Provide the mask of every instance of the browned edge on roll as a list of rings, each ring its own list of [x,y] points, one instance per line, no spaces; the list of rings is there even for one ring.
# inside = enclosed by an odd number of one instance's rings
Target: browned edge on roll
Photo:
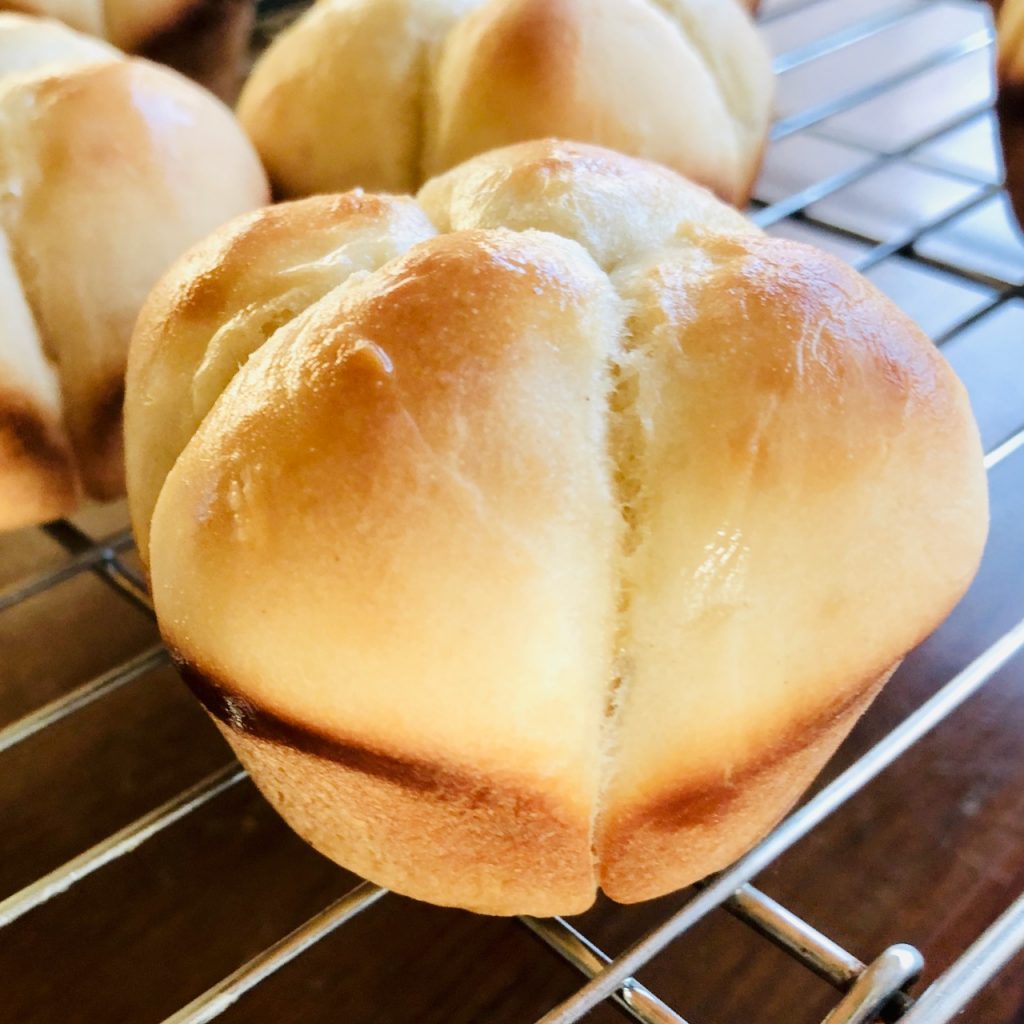
[[[184,681],[204,706],[258,786],[289,825],[314,848],[364,878],[418,899],[494,915],[581,913],[591,906],[598,890],[592,855],[591,821],[579,816],[528,778],[477,773],[455,765],[392,753],[322,732],[241,696],[236,689],[168,643],[168,648]],[[401,851],[394,860],[387,856],[391,850]]]

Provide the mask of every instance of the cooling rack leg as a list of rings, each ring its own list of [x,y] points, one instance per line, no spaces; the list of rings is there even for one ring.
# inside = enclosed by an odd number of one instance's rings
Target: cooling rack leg
[[[524,916],[519,919],[538,937],[587,977],[592,977],[610,961],[609,957],[582,934],[561,918],[541,919]],[[688,1024],[684,1019],[645,987],[633,979],[628,979],[612,998],[630,1016],[643,1024]]]
[[[887,949],[865,969],[844,998],[826,1018],[823,1024],[871,1024],[878,1018],[884,1007],[921,974],[925,963],[920,952],[912,946],[900,944]]]

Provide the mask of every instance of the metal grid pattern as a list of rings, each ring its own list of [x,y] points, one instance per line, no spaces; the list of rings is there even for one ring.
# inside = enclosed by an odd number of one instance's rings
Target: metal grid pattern
[[[614,960],[566,921],[523,918],[521,923],[584,976],[582,987],[543,1017],[540,1024],[570,1024],[604,999],[613,999],[630,1018],[648,1024],[687,1024],[678,1013],[633,978],[644,965],[705,916],[721,906],[830,983],[841,993],[823,1024],[865,1024],[880,1018],[912,1024],[945,1024],[1024,944],[1024,895],[936,982],[915,1001],[906,991],[923,969],[922,954],[907,945],[892,946],[867,964],[751,885],[751,880],[949,716],[1024,648],[1024,624],[1022,620],[730,869],[704,884],[682,907]],[[944,345],[1023,292],[1019,281],[943,256],[926,244],[930,236],[977,210],[999,192],[1000,182],[982,173],[937,163],[928,149],[990,115],[988,97],[931,126],[909,142],[883,150],[844,138],[841,146],[864,156],[855,164],[758,203],[754,217],[763,227],[811,231],[857,248],[854,265],[868,273],[896,256],[985,289],[983,297],[935,336]],[[965,196],[933,217],[882,238],[818,213],[819,206],[899,162],[941,173],[969,188]],[[246,778],[244,770],[235,764],[216,772],[53,871],[0,902],[0,927],[6,926],[209,803]],[[214,1020],[266,978],[387,895],[381,888],[365,881],[169,1018],[164,1024],[200,1024]],[[57,567],[0,590],[0,613],[83,573],[93,573],[137,606],[152,612],[144,586],[126,559],[133,541],[126,530],[98,540],[64,520],[41,527],[68,555]],[[771,133],[774,144],[803,136],[828,144],[833,120],[991,45],[990,30],[973,32],[863,86],[784,114]],[[155,646],[0,730],[0,753],[138,679],[166,661],[166,652]],[[779,74],[784,77],[922,15],[926,4],[898,2],[787,50],[775,60]],[[824,0],[779,0],[761,17],[766,29],[797,12],[811,13]],[[1024,428],[990,445],[985,464],[991,470],[1024,446]],[[287,4],[265,4],[264,37],[288,17]]]

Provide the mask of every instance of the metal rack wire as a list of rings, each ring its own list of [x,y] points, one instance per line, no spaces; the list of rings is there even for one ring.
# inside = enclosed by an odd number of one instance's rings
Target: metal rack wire
[[[921,953],[906,945],[891,946],[866,963],[752,886],[750,881],[950,715],[1024,649],[1024,624],[1022,620],[730,869],[703,885],[680,909],[613,960],[567,921],[523,918],[521,923],[587,979],[580,989],[542,1018],[541,1024],[570,1024],[606,998],[614,1000],[630,1017],[645,1024],[687,1024],[679,1014],[633,977],[641,968],[710,912],[721,906],[831,984],[842,994],[823,1024],[865,1024],[880,1018],[912,1024],[945,1024],[1024,944],[1024,895],[940,978],[915,1001],[906,991],[924,968]],[[767,228],[790,217],[867,247],[855,264],[866,271],[897,255],[992,289],[992,294],[935,340],[944,344],[1009,300],[1022,294],[1021,285],[918,251],[921,240],[989,200],[1000,186],[982,177],[943,167],[942,171],[973,187],[970,195],[927,223],[885,241],[822,220],[811,207],[899,160],[932,167],[923,148],[987,115],[988,102],[972,107],[898,148],[883,152],[865,147],[867,159],[855,168],[832,174],[758,209],[754,219]],[[52,899],[238,785],[247,773],[233,764],[218,771],[0,903],[0,929]],[[272,974],[387,895],[382,888],[365,881],[170,1017],[164,1024],[201,1024],[214,1020]],[[133,543],[126,530],[98,541],[67,521],[42,528],[69,556],[55,569],[27,578],[0,592],[0,612],[84,573],[93,573],[137,606],[152,611],[145,589],[124,558]],[[979,31],[892,75],[778,121],[771,136],[775,142],[811,131],[828,140],[827,120],[872,100],[928,72],[992,45],[991,33]],[[0,730],[0,753],[130,684],[166,661],[166,652],[155,646]],[[777,70],[782,75],[864,40],[920,13],[920,2],[898,4],[778,57]],[[998,443],[985,457],[990,470],[1024,446],[1024,429]],[[824,0],[794,0],[786,6],[776,5],[766,20],[808,10]],[[268,24],[281,25],[288,3],[267,3]]]

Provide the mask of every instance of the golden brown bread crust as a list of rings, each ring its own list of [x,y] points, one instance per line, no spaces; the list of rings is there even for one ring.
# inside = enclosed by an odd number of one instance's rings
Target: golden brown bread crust
[[[53,22],[5,14],[0,15],[0,172],[13,184],[0,211],[0,282],[8,321],[0,332],[0,360],[10,389],[23,392],[21,423],[28,408],[46,408],[48,436],[70,442],[75,467],[54,480],[53,458],[36,445],[37,494],[60,494],[60,500],[27,501],[23,463],[18,484],[12,467],[0,475],[0,502],[8,506],[7,523],[26,523],[70,508],[73,493],[104,501],[124,493],[121,415],[128,340],[144,296],[174,258],[218,223],[266,200],[268,188],[257,158],[228,111],[208,94],[172,72],[139,60],[128,60],[113,49]]]
[[[974,574],[986,533],[986,491],[980,444],[963,389],[933,345],[869,283],[823,252],[763,235],[735,212],[663,168],[584,145],[544,140],[484,155],[427,184],[417,199],[324,196],[249,216],[201,245],[166,276],[139,319],[131,355],[126,418],[132,511],[163,635],[262,789],[303,837],[348,867],[415,897],[497,913],[580,911],[600,886],[620,901],[640,900],[697,879],[749,847],[795,800],[903,654],[946,614]]]
[[[379,267],[417,241],[433,236],[435,229],[412,199],[352,193],[264,208],[234,222],[193,249],[152,291],[138,319],[146,342],[135,345],[127,383],[133,399],[126,407],[126,429],[137,442],[125,453],[135,535],[142,550],[148,550],[149,526],[156,500],[171,468],[209,411],[226,379],[278,328],[351,275]],[[218,335],[226,344],[210,346],[213,324],[236,324],[233,338]],[[211,348],[221,353],[222,371],[208,353]],[[292,270],[298,263],[308,269],[302,276]],[[247,309],[256,314],[245,322]],[[187,390],[190,401],[179,400]],[[208,386],[195,388],[196,379]]]
[[[428,178],[476,154],[523,140],[554,136],[591,142],[665,163],[737,205],[745,203],[758,170],[771,111],[773,83],[768,56],[744,10],[729,0],[328,0],[315,6],[279,37],[257,63],[239,99],[239,116],[257,145],[279,194],[288,197],[360,187],[376,190],[413,191]]]
[[[60,19],[76,29],[110,41],[119,48],[171,66],[204,85],[226,100],[233,100],[241,83],[244,59],[255,13],[255,0],[93,0],[0,0],[0,10]]]
[[[432,902],[491,914],[524,913],[541,916],[584,912],[593,902],[594,884],[588,824],[523,782],[498,784],[472,772],[371,749],[283,717],[253,702],[176,654],[175,662],[183,679],[202,703],[253,778],[290,825],[322,853],[356,873],[394,891]],[[598,842],[601,890],[617,902],[632,903],[664,895],[730,864],[772,828],[805,790],[892,674],[892,669],[837,698],[824,712],[790,724],[785,732],[728,775],[710,772],[613,821],[601,821]],[[496,874],[515,881],[496,903],[487,880]],[[396,861],[381,851],[401,850]]]
[[[660,896],[728,866],[775,826],[804,792],[893,673],[894,668],[846,693],[840,693],[827,708],[792,722],[768,744],[753,751],[744,763],[686,780],[673,792],[665,792],[647,803],[600,822],[598,842],[601,890],[618,902],[632,903]]]
[[[965,397],[936,351],[870,287],[829,256],[771,239],[752,237],[704,244],[705,263],[695,275],[688,253],[667,253],[621,277],[618,286],[635,311],[629,326],[650,379],[667,382],[634,406],[645,433],[631,468],[641,482],[632,501],[641,524],[623,575],[630,601],[625,618],[633,646],[617,732],[617,767],[603,794],[597,853],[603,867],[613,859],[609,849],[643,850],[638,823],[667,850],[678,826],[658,818],[682,780],[740,777],[760,751],[786,751],[773,772],[761,775],[763,803],[745,802],[715,821],[711,842],[697,844],[690,828],[678,828],[675,859],[663,862],[660,877],[684,884],[744,849],[791,803],[855,719],[852,713],[805,752],[778,746],[800,721],[826,721],[940,622],[973,575],[984,532],[984,481]],[[944,554],[936,564],[920,527],[923,514],[943,533]],[[631,884],[629,863],[617,874],[618,896],[647,892],[644,875]],[[677,685],[683,674],[708,681],[715,698]],[[908,582],[895,585],[890,576],[895,545]],[[889,615],[879,617],[875,594],[888,587]],[[916,582],[931,578],[932,595],[923,603]],[[753,698],[757,715],[737,714]]]
[[[623,0],[508,0],[484,5],[452,30],[444,50],[454,56],[442,61],[436,81],[441,104],[425,149],[424,172],[435,175],[477,154],[515,142],[554,136],[596,142],[613,149],[654,159],[711,188],[736,205],[746,203],[740,189],[752,177],[748,167],[738,168],[729,112],[701,55],[683,44],[679,26],[655,6],[640,4],[631,13],[636,26],[615,25],[623,15]],[[597,26],[617,27],[613,46],[609,27],[607,41],[598,35]]]
[[[507,913],[521,905],[530,882],[520,871],[530,856],[515,837],[526,827],[548,836],[570,877],[555,878],[561,898],[577,909],[594,896],[590,853],[591,810],[599,784],[604,692],[592,684],[607,673],[614,515],[602,469],[590,456],[601,444],[602,348],[614,331],[615,292],[580,248],[553,236],[465,232],[428,239],[351,286],[336,288],[275,334],[228,384],[173,467],[157,501],[148,550],[166,640],[192,663],[216,665],[216,677],[242,682],[248,702],[363,747],[454,770],[502,800],[464,808],[458,788],[438,794],[437,804],[401,803],[419,815],[413,828],[383,807],[372,818],[383,846],[347,852],[350,863],[379,859],[375,877],[410,891],[417,876],[398,837],[415,838],[430,810],[434,839],[464,823],[478,843],[474,872],[447,846],[437,851],[433,879],[419,878],[433,898]],[[257,575],[225,649],[213,650],[201,624],[180,618],[166,595],[192,590],[167,559],[178,533],[185,548],[202,545],[209,570],[222,565],[232,581],[243,563],[267,564],[308,549],[329,566],[313,613],[297,600],[303,573],[276,580]],[[333,851],[369,828],[359,809],[375,788],[352,780],[360,794],[332,802]],[[265,450],[282,428],[264,397],[290,418],[290,469],[263,459],[268,475],[250,475],[243,452]],[[283,487],[303,511],[289,526],[238,514],[242,506],[254,510]],[[263,657],[254,638],[275,632],[295,671],[287,680],[273,657],[254,679],[249,658]],[[269,391],[244,383],[270,375],[299,389],[303,398],[279,407]],[[179,500],[206,506],[202,526],[174,514]],[[207,463],[214,476],[192,472],[206,442],[226,454]],[[552,446],[544,412],[559,403],[560,444]],[[303,645],[297,636],[309,628],[342,644]],[[303,833],[325,847],[316,818],[306,818]],[[286,344],[293,331],[319,340],[300,350]],[[339,538],[360,534],[366,547],[339,545]],[[197,567],[189,556],[179,566],[189,577]],[[426,612],[421,618],[402,611],[413,604]],[[553,894],[529,905],[554,907]],[[436,303],[444,288],[452,301]]]
[[[504,778],[484,778],[472,770],[375,749],[282,717],[245,699],[218,680],[175,656],[182,677],[205,706],[251,776],[284,817],[317,850],[356,873],[394,891],[442,905],[454,905],[480,913],[504,914],[512,907],[538,916],[585,911],[593,901],[595,882],[590,847],[590,821],[571,806],[562,806],[532,780],[517,778],[513,770]],[[494,893],[494,876],[505,880],[497,899]]]

